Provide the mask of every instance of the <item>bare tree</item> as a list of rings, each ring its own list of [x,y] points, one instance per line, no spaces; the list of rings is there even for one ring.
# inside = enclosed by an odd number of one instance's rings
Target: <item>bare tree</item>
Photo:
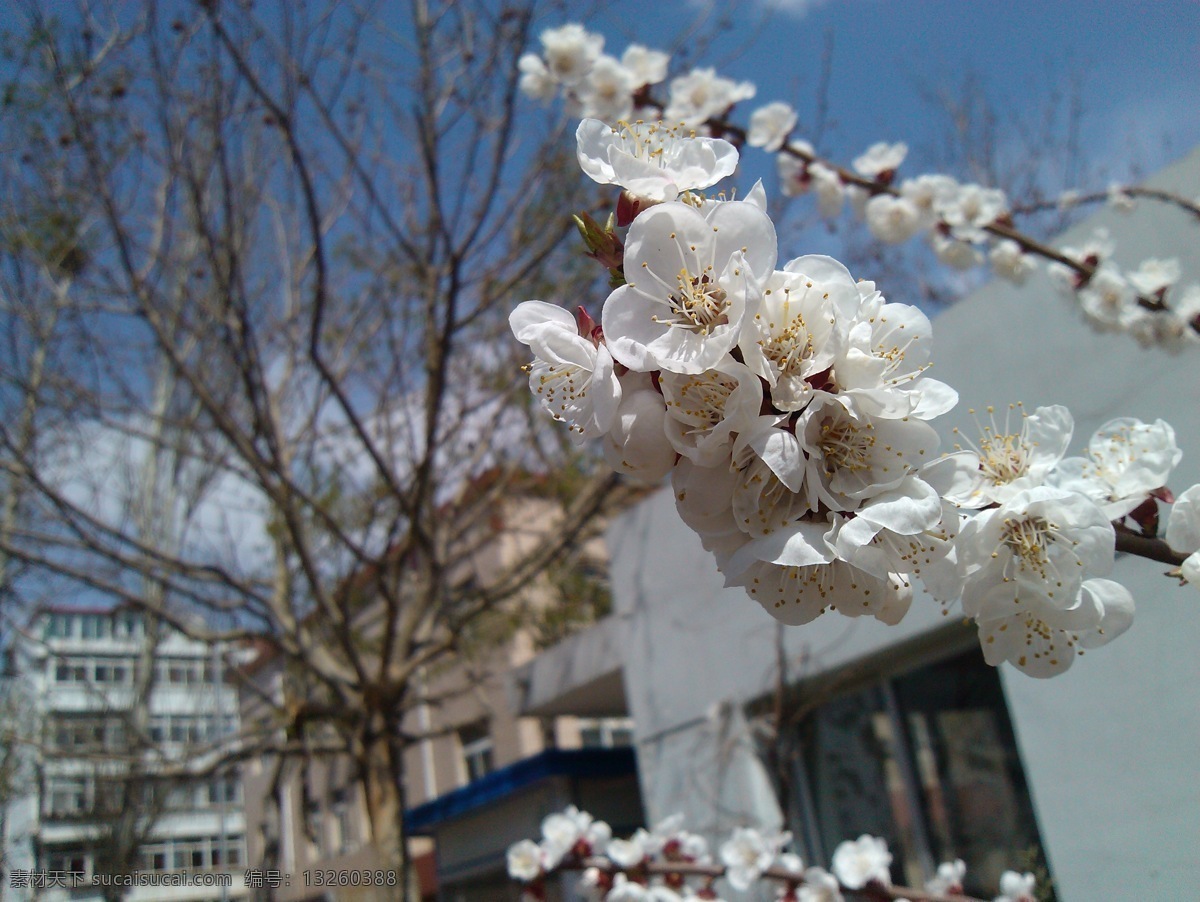
[[[570,223],[548,213],[586,205],[574,178],[555,177],[570,163],[557,129],[516,110],[516,61],[529,36],[533,5],[414,1],[402,4],[202,3],[177,7],[82,4],[73,19],[54,22],[28,4],[0,116],[23,147],[5,163],[10,186],[3,210],[4,338],[23,352],[2,366],[0,445],[7,503],[22,505],[0,531],[0,554],[23,567],[15,588],[28,593],[49,585],[135,604],[198,640],[257,640],[275,650],[301,688],[268,728],[244,737],[240,754],[348,754],[364,782],[373,840],[398,866],[404,863],[403,725],[418,671],[452,652],[471,620],[514,597],[578,543],[623,490],[550,437],[529,448],[528,403],[507,333],[507,311],[572,266],[562,247]],[[571,488],[559,512],[498,572],[476,572],[494,501],[549,459]]]

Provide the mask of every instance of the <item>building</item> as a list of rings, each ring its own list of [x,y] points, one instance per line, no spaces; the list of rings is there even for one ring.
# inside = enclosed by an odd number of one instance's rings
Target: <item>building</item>
[[[125,891],[128,900],[224,900],[244,897],[245,831],[238,772],[214,766],[221,752],[228,749],[239,728],[236,689],[226,680],[228,664],[222,649],[191,640],[166,624],[130,608],[96,609],[49,607],[38,611],[10,648],[9,678],[31,711],[23,765],[23,791],[9,803],[3,837],[8,878],[5,900],[101,899],[109,887],[137,871],[146,885]]]
[[[1111,645],[1089,653],[1066,674],[1044,681],[984,665],[974,632],[919,595],[900,626],[828,616],[802,627],[780,627],[739,589],[725,590],[711,557],[679,519],[667,489],[620,516],[608,532],[615,612],[609,622],[537,657],[515,676],[521,713],[555,717],[587,704],[629,714],[636,725],[638,765],[648,821],[682,811],[689,827],[718,837],[740,822],[793,829],[806,862],[827,865],[835,842],[867,832],[886,837],[896,856],[895,878],[918,886],[938,861],[959,856],[968,862],[969,891],[991,898],[1001,869],[1045,861],[1060,900],[1187,898],[1200,883],[1200,788],[1195,765],[1200,719],[1195,693],[1200,626],[1193,589],[1163,578],[1164,565],[1122,555],[1113,577],[1131,589],[1139,607],[1132,629]],[[1171,422],[1185,455],[1171,483],[1177,491],[1200,481],[1200,354],[1142,350],[1127,336],[1090,332],[1042,273],[1022,287],[991,283],[934,319],[934,375],[959,389],[961,402],[942,428],[974,429],[968,410],[1023,400],[1026,408],[1065,403],[1075,416],[1074,453],[1100,425],[1119,415]],[[1105,208],[1061,237],[1076,246],[1102,225],[1115,237],[1119,263],[1177,256],[1186,281],[1200,281],[1200,227],[1180,209],[1142,204],[1131,214]],[[1200,193],[1199,150],[1147,182],[1190,198]]]
[[[591,620],[607,601],[607,567],[602,543],[592,541],[548,571],[526,593],[474,620],[453,654],[419,671],[404,730],[412,738],[404,757],[404,794],[414,892],[425,898],[463,902],[517,898],[506,876],[505,853],[509,844],[537,827],[545,814],[571,803],[606,809],[617,824],[633,829],[642,821],[629,716],[579,710],[558,718],[523,717],[515,713],[508,675],[554,639]],[[292,878],[273,890],[279,902],[324,899],[357,902],[395,898],[395,886],[379,885],[378,874],[390,879],[372,835],[362,780],[347,755],[317,754],[252,758],[243,770],[249,866],[273,870]],[[500,572],[554,523],[559,502],[532,492],[500,499],[484,520],[491,535],[476,546],[462,578],[483,584],[490,573]],[[242,721],[248,725],[269,723],[308,692],[275,651],[268,649],[242,672]],[[369,637],[378,611],[367,599],[360,617],[363,635]],[[564,621],[562,599],[567,596],[584,603]],[[348,875],[341,886],[323,882],[326,875]]]

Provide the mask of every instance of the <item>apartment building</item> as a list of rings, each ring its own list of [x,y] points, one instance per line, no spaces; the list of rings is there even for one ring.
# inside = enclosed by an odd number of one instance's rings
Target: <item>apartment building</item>
[[[7,805],[3,843],[7,875],[6,900],[102,899],[119,885],[128,900],[224,900],[244,897],[245,829],[239,773],[214,766],[238,732],[239,716],[236,691],[226,678],[229,662],[222,649],[194,641],[162,622],[129,608],[95,609],[49,607],[39,610],[9,650],[10,696],[22,699],[26,721],[19,792]]]

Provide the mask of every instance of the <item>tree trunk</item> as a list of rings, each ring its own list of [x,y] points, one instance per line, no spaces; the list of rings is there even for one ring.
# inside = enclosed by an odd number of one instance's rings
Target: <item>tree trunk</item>
[[[389,724],[367,743],[362,770],[362,778],[372,842],[379,856],[380,866],[396,874],[396,886],[381,888],[374,898],[418,902],[420,893],[415,871],[411,866],[407,846],[407,835],[404,818],[406,794],[404,787],[404,744],[400,736],[398,724]]]

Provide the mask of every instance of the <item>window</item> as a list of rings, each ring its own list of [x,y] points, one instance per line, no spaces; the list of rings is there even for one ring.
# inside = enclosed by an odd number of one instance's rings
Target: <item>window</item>
[[[67,716],[56,720],[53,729],[54,743],[58,750],[68,752],[81,749],[96,750],[100,749],[119,750],[125,745],[125,724],[117,716]]]
[[[48,816],[57,817],[76,815],[85,811],[87,807],[86,790],[86,781],[82,778],[59,777],[49,779],[47,784],[45,812]]]
[[[46,852],[44,871],[67,872],[75,874],[87,875],[89,871],[89,859],[84,851],[77,849],[57,849]]]
[[[627,718],[603,718],[601,719],[580,719],[578,723],[580,730],[580,743],[583,748],[608,748],[627,747],[633,745],[633,721]]]
[[[90,681],[90,663],[83,659],[60,659],[55,666],[55,681],[59,683],[86,683]]]
[[[129,681],[130,671],[126,662],[119,659],[103,658],[96,661],[94,667],[94,679],[95,683],[116,684],[123,684]]]
[[[331,819],[331,848],[335,854],[344,854],[354,849],[356,838],[354,834],[351,815],[350,796],[350,791],[344,788],[335,791],[332,795],[330,807]]]
[[[89,614],[81,616],[82,638],[92,640],[106,638],[111,634],[112,623],[107,615],[99,614]]]
[[[74,622],[74,618],[65,614],[51,614],[46,622],[45,638],[66,638],[71,636]]]
[[[799,729],[793,820],[810,860],[827,860],[839,841],[868,833],[885,838],[894,856],[893,880],[920,887],[940,862],[960,858],[970,862],[965,890],[975,896],[989,895],[1016,853],[1030,851],[1042,865],[1040,840],[998,676],[974,651],[877,683],[824,704],[804,720]]]
[[[467,782],[471,782],[482,777],[494,769],[493,750],[493,742],[486,719],[463,727],[458,730]]]
[[[128,611],[117,613],[114,622],[114,636],[121,638],[128,638],[142,635],[144,631],[144,623],[140,615]]]
[[[223,778],[219,777],[212,780],[207,784],[207,804],[214,806],[228,804],[235,804],[241,801],[241,785],[236,776],[228,776]]]

